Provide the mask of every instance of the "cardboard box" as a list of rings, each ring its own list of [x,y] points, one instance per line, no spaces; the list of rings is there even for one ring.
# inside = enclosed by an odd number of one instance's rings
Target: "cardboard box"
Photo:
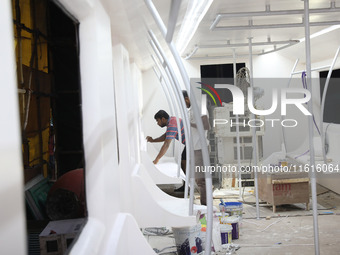
[[[304,203],[306,204],[306,210],[309,210],[309,179],[307,173],[285,173],[283,174],[259,174],[258,182],[259,198],[260,199],[272,205],[273,205],[273,212],[276,213],[276,206],[285,204]]]
[[[61,255],[65,253],[72,243],[73,241],[81,231],[85,223],[85,218],[80,218],[78,219],[74,219],[55,221],[51,221],[44,229],[39,236],[40,248],[40,255]]]

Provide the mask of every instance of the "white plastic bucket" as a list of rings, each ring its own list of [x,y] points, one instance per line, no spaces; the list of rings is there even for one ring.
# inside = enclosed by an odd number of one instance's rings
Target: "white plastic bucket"
[[[222,244],[227,244],[231,243],[232,239],[232,229],[233,229],[231,225],[227,224],[220,224],[221,240],[221,244],[224,245]]]
[[[237,216],[236,215],[228,217],[226,221],[227,223],[228,224],[232,226],[232,237],[233,241],[235,239],[239,239],[239,224],[240,218]]]
[[[224,204],[224,208],[225,212],[232,216],[236,215],[237,216],[241,219],[242,219],[243,209],[243,204],[240,202],[225,202]]]
[[[194,226],[188,227],[182,227],[178,228],[173,227],[172,230],[174,235],[175,241],[177,248],[178,255],[189,255],[194,254],[192,255],[202,254],[203,250],[203,244],[201,236],[201,224],[199,224]]]

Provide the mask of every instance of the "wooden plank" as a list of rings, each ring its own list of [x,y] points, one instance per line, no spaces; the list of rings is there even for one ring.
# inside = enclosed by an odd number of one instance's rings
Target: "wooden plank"
[[[294,179],[284,179],[276,180],[272,180],[272,184],[281,184],[294,183],[298,183],[309,182],[309,178],[298,178]]]

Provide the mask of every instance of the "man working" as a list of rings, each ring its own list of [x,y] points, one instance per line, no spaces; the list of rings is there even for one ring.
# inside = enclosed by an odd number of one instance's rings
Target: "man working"
[[[204,166],[202,152],[202,147],[197,127],[191,106],[191,103],[187,93],[188,92],[184,90],[182,91],[185,102],[188,109],[188,116],[190,121],[191,131],[191,137],[193,144],[194,153],[195,159],[195,166]],[[201,205],[206,205],[206,191],[205,174],[202,172],[195,172],[195,174],[196,182],[199,188]],[[204,140],[205,138],[208,146],[209,142],[207,139],[207,132],[210,128],[209,120],[207,115],[206,114],[201,116],[204,130],[206,130]]]
[[[167,128],[166,132],[161,136],[155,139],[149,136],[146,137],[147,141],[152,143],[155,142],[164,142],[162,146],[160,151],[153,162],[155,164],[157,164],[161,158],[165,154],[169,147],[172,140],[172,139],[176,139],[179,140],[178,136],[178,132],[177,123],[176,117],[169,117],[168,113],[163,110],[159,110],[155,115],[154,117],[158,125],[162,128],[166,126]],[[183,123],[181,119],[179,119],[180,123],[181,135],[182,144],[186,145],[185,144],[185,137]],[[182,153],[182,161],[181,165],[183,165],[183,160],[185,163],[186,155],[186,154],[185,147]]]

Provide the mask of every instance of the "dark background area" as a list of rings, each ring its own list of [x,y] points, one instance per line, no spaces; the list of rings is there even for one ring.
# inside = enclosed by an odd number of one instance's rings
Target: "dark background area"
[[[233,85],[234,83],[233,72],[233,64],[220,64],[218,65],[202,65],[200,66],[201,78],[202,83],[207,84],[215,88],[215,84],[229,84]],[[233,101],[231,92],[229,90],[223,89],[215,89],[219,95],[221,99],[222,102],[228,103]],[[237,63],[236,66],[236,72],[243,67],[245,67],[245,63]],[[210,97],[209,95],[207,98],[210,104],[210,105],[214,105],[214,103]],[[206,92],[202,91],[202,93],[206,94]]]
[[[325,106],[323,116],[323,121],[329,123],[333,123],[340,124],[340,113],[339,115],[338,111],[340,108],[340,69],[335,69],[337,70],[333,70],[329,84],[325,100]],[[328,72],[329,71],[324,71],[320,72],[320,97],[322,98]]]

